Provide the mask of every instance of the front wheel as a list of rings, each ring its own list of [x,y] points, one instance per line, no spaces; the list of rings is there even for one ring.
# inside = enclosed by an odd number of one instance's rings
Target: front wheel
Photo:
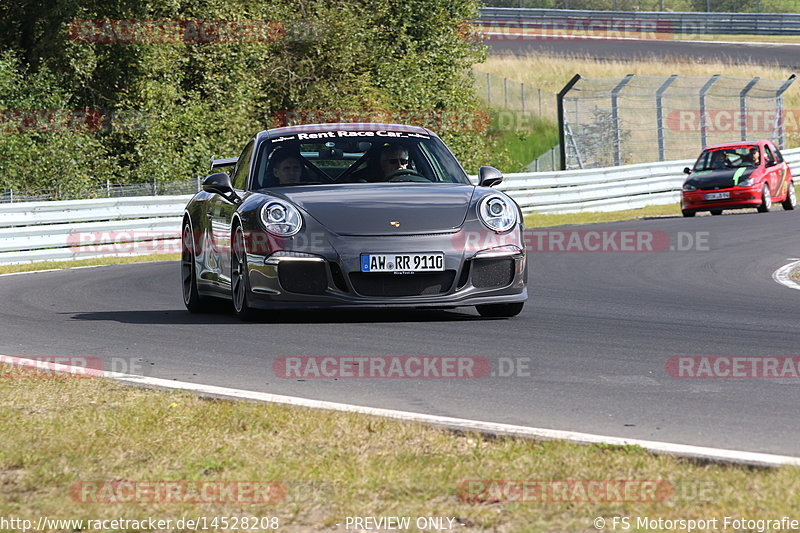
[[[249,298],[250,288],[244,234],[242,227],[238,226],[235,230],[232,241],[231,260],[231,295],[234,311],[237,316],[243,320],[251,320],[255,318],[256,312],[249,304]]]
[[[796,194],[793,182],[790,182],[788,188],[786,199],[782,202],[782,206],[784,210],[794,210],[796,206]]]
[[[697,212],[693,211],[682,210],[682,213],[683,217],[693,217],[697,214],[695,213]]]
[[[772,206],[772,198],[767,184],[765,184],[762,193],[762,204],[757,207],[758,212],[764,213],[769,212]]]
[[[482,317],[493,318],[508,318],[516,316],[523,310],[524,302],[519,303],[499,304],[491,304],[477,305],[476,309]]]
[[[723,211],[724,210],[711,210],[710,212],[712,216],[717,216],[722,215]]]

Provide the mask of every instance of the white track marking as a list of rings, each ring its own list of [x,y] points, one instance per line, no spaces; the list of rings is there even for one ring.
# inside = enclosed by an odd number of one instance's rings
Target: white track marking
[[[794,260],[794,261],[776,270],[772,276],[773,280],[780,284],[792,289],[796,289],[800,290],[800,283],[798,283],[791,278],[791,273],[795,270],[800,271],[800,260]],[[795,258],[791,258],[788,260],[797,259]]]
[[[147,387],[192,391],[202,395],[279,404],[384,417],[460,430],[544,440],[562,440],[583,444],[636,445],[655,453],[721,462],[763,466],[800,465],[800,457],[796,457],[689,445],[599,435],[568,431],[538,428],[418,413],[315,400],[296,397],[185,382],[113,372],[102,372],[103,377]],[[39,361],[27,358],[0,355],[0,362],[20,366],[39,366],[58,372],[87,375],[86,369],[67,365]]]

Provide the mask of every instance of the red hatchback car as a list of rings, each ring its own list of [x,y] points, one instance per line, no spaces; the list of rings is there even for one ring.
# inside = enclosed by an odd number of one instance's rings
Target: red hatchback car
[[[791,170],[774,144],[769,141],[741,142],[722,144],[709,147],[703,151],[692,169],[688,168],[683,169],[688,176],[683,184],[681,205],[683,216],[690,217],[699,211],[710,211],[712,215],[720,215],[724,209],[757,208],[759,212],[768,212],[774,203],[780,202],[785,210],[795,209],[796,197]]]

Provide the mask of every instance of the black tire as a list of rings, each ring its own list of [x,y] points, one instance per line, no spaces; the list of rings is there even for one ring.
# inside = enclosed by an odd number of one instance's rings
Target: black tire
[[[796,195],[794,186],[793,182],[790,182],[788,188],[786,199],[782,202],[782,206],[784,210],[794,210],[796,206],[797,201],[796,200]]]
[[[245,245],[244,233],[241,226],[236,226],[234,232],[231,242],[231,297],[233,304],[234,313],[242,320],[252,320],[256,318],[257,311],[249,305],[249,300],[250,288]]]
[[[181,245],[182,243],[181,261],[182,283],[183,301],[188,311],[192,313],[203,313],[211,310],[210,300],[200,295],[198,291],[196,270],[195,265],[195,253],[196,247],[191,226],[187,220],[183,225]]]
[[[758,212],[765,213],[770,211],[772,206],[772,200],[768,185],[765,183],[762,193],[762,204],[757,207]]]
[[[682,210],[682,213],[683,217],[693,217],[697,214],[695,213],[697,212],[693,211]]]
[[[477,305],[476,309],[482,317],[493,318],[508,318],[516,316],[522,311],[525,302],[517,302],[519,303],[497,304],[491,304]]]
[[[722,215],[723,211],[724,210],[711,210],[710,212],[712,216],[717,216]]]

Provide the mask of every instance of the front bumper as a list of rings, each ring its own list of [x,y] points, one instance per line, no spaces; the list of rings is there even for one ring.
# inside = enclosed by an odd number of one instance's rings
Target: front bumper
[[[329,236],[322,246],[318,239],[315,247],[289,245],[267,255],[248,253],[248,271],[251,290],[250,305],[265,309],[371,307],[453,307],[486,304],[524,302],[527,298],[527,274],[525,253],[518,230],[513,230],[501,243],[481,241],[489,247],[473,246],[480,239],[471,239],[460,232],[432,235],[360,237]],[[444,252],[444,272],[392,273],[361,273],[361,253],[424,253]]]
[[[761,189],[762,185],[747,187],[736,187],[723,189],[713,190],[682,191],[681,209],[688,211],[698,211],[722,209],[751,208],[760,206],[762,202],[761,193]],[[712,200],[706,200],[705,195],[711,193],[727,193],[729,194],[729,198]]]

